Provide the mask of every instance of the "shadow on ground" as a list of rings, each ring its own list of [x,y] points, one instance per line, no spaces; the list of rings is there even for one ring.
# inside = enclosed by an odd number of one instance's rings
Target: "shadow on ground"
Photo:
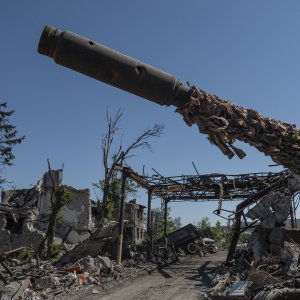
[[[190,271],[186,272],[186,274],[185,278],[191,280],[200,282],[196,285],[202,288],[210,288],[214,282],[215,279],[217,275],[223,274],[227,273],[223,266],[224,260],[216,260],[216,257],[211,256],[211,257],[206,258],[203,262],[201,266],[196,269],[191,269]]]

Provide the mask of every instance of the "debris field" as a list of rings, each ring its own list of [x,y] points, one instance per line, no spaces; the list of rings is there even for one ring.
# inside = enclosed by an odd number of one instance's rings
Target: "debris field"
[[[296,209],[299,203],[300,179],[300,131],[293,125],[264,117],[256,111],[232,104],[193,86],[184,85],[173,76],[73,33],[46,26],[40,39],[38,52],[54,59],[58,63],[89,76],[147,99],[161,105],[174,105],[189,126],[196,124],[201,132],[230,159],[236,154],[241,159],[245,157],[244,151],[234,146],[236,140],[246,142],[287,169],[277,173],[241,174],[237,175],[209,174],[186,176],[165,177],[157,172],[151,177],[140,175],[127,166],[115,165],[113,171],[122,172],[122,185],[120,193],[120,207],[117,215],[105,219],[102,214],[106,204],[91,200],[88,189],[80,190],[62,184],[62,170],[49,170],[33,188],[28,189],[3,191],[0,207],[0,299],[45,299],[74,296],[81,289],[89,289],[93,295],[117,287],[120,282],[150,273],[156,268],[163,270],[164,266],[177,263],[187,254],[204,260],[208,254],[212,256],[218,251],[213,234],[201,232],[191,224],[187,225],[172,233],[167,232],[167,219],[168,203],[172,201],[202,201],[215,200],[218,204],[215,214],[226,219],[228,243],[224,246],[227,253],[227,259],[205,286],[200,284],[199,297],[210,299],[300,299],[300,232],[297,228]],[[133,199],[125,203],[126,193],[126,181],[129,178],[148,191],[147,225],[144,231],[144,206],[139,204]],[[163,235],[156,239],[154,234],[153,217],[151,213],[151,204],[154,197],[160,197],[164,215]],[[61,187],[70,200],[58,207],[57,216],[53,217],[55,204],[60,199],[56,192]],[[241,201],[232,212],[224,208],[224,203],[236,199]],[[210,272],[203,264],[203,273],[209,277]],[[243,235],[248,237],[246,243],[241,242]]]

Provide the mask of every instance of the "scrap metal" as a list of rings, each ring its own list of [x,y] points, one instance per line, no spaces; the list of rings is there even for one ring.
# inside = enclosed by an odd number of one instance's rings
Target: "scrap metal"
[[[273,191],[279,191],[288,187],[288,179],[292,177],[289,171],[283,171],[276,174],[276,175],[269,179],[267,183],[263,189],[259,190],[248,197],[243,201],[237,205],[235,212],[234,212],[228,216],[228,220],[234,221],[233,233],[231,238],[231,242],[227,256],[226,263],[230,262],[233,257],[240,234],[253,226],[258,220],[253,221],[255,222],[249,222],[247,219],[246,213],[250,206],[259,202],[264,196],[269,195]],[[243,220],[244,226],[241,225]]]
[[[265,172],[238,174],[237,175],[216,173],[192,175],[168,176],[164,176],[158,173],[151,176],[143,176],[134,171],[129,167],[116,166],[116,170],[126,173],[127,177],[134,181],[144,188],[150,191],[151,197],[158,197],[168,202],[171,201],[175,202],[184,201],[220,201],[220,195],[223,200],[228,201],[245,199],[269,186],[271,182],[275,181],[282,176],[289,176],[290,172],[286,170],[281,172]],[[222,191],[220,194],[220,185],[222,187]]]

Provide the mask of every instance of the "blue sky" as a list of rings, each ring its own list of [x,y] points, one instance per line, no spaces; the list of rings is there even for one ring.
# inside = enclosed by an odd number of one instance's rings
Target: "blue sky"
[[[112,114],[121,109],[124,113],[121,132],[125,144],[130,142],[142,131],[157,122],[166,124],[165,136],[152,141],[153,152],[139,151],[135,157],[127,162],[139,173],[145,164],[146,173],[152,174],[152,167],[167,176],[195,173],[192,160],[196,165],[200,173],[222,172],[229,174],[270,170],[271,159],[246,145],[242,145],[248,156],[242,160],[235,158],[228,160],[217,148],[210,145],[205,136],[199,134],[196,127],[189,128],[178,114],[174,114],[174,107],[163,107],[111,87],[57,65],[47,57],[39,55],[36,50],[40,35],[45,25],[49,24],[64,30],[70,30],[173,74],[183,82],[187,81],[221,97],[243,106],[256,109],[266,116],[298,125],[299,114],[300,52],[300,1],[261,1],[199,1],[157,1],[14,1],[0,1],[0,31],[1,35],[0,54],[0,100],[8,102],[9,108],[16,110],[12,120],[21,134],[27,135],[24,143],[15,148],[15,166],[5,169],[8,180],[15,181],[18,188],[28,187],[36,182],[47,168],[46,158],[50,159],[53,168],[60,168],[64,162],[64,182],[78,188],[91,187],[91,183],[102,177],[101,155],[100,151],[101,137],[106,131],[105,116],[107,107]],[[173,216],[181,216],[184,223],[197,221],[206,216],[210,217],[214,223],[217,219],[211,214],[217,203],[179,203],[171,205]],[[145,193],[141,191],[138,195],[140,202],[145,203]],[[238,203],[228,203],[226,207],[231,209]],[[154,205],[161,205],[157,199]],[[282,168],[272,168],[273,172]]]

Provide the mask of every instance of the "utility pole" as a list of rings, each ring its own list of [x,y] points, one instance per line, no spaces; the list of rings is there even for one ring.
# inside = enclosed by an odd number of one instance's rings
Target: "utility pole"
[[[148,199],[147,216],[147,233],[149,237],[150,235],[151,227],[150,223],[151,225],[151,206],[152,194],[152,190],[150,189],[148,189]]]
[[[117,255],[116,264],[119,265],[121,264],[122,258],[123,237],[124,225],[124,216],[126,191],[125,192],[127,174],[125,168],[122,171],[122,176],[121,195],[120,209],[119,224],[119,231],[118,242]]]
[[[167,211],[168,207],[168,201],[164,199],[164,230],[165,246],[167,250],[167,217],[168,209]]]
[[[150,215],[151,220],[150,229],[150,252],[152,255],[153,247],[153,232],[154,216],[154,211],[151,211],[151,217]]]
[[[149,257],[152,253],[152,237],[151,239],[152,233],[151,215],[151,207],[152,193],[152,189],[148,189],[148,199],[147,216],[147,227],[148,245],[148,255]]]

